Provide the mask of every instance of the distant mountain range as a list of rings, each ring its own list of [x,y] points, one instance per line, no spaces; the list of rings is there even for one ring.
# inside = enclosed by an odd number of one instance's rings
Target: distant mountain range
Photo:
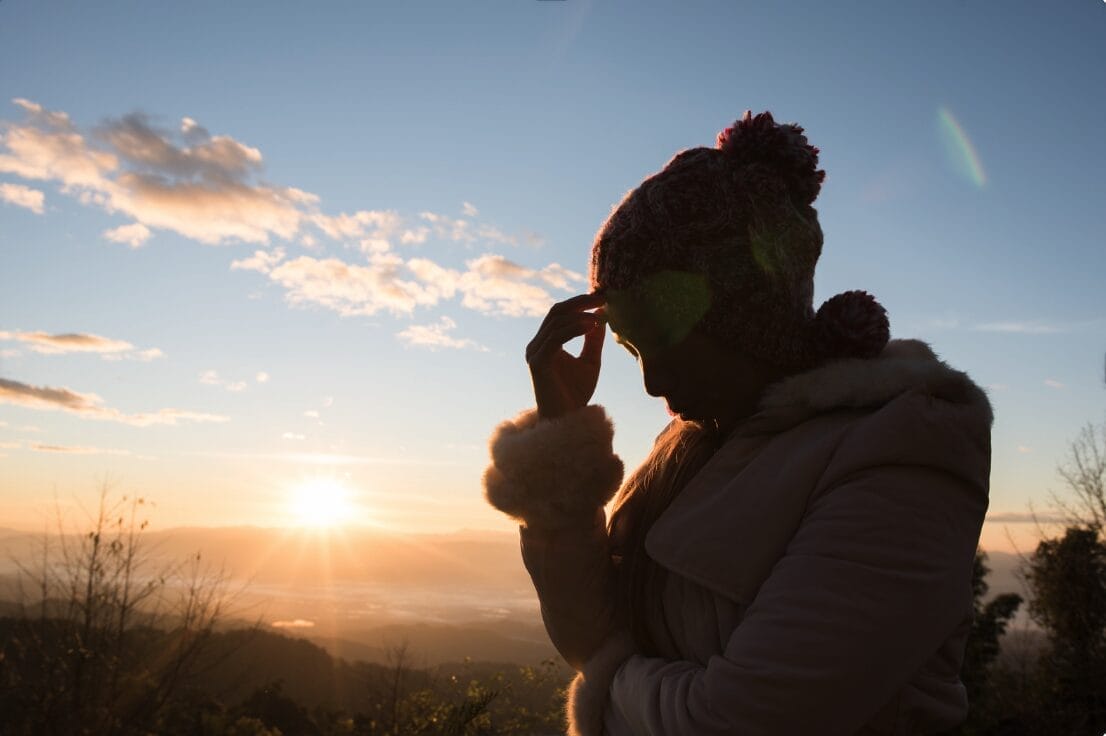
[[[225,528],[181,528],[143,533],[144,573],[149,575],[197,553],[213,569],[224,568],[229,578],[227,590],[234,595],[234,618],[313,641],[337,657],[385,663],[391,649],[405,641],[412,657],[429,665],[471,659],[532,664],[556,655],[542,627],[534,591],[521,562],[517,536],[510,533],[470,531],[438,535],[403,535],[374,531],[334,531],[329,534],[249,527]],[[0,528],[0,578],[0,600],[17,597],[11,584],[20,564],[32,566],[42,555],[42,536]],[[988,558],[990,595],[1022,591],[1014,573],[1020,561],[1016,555],[993,551]],[[70,545],[79,541],[76,536],[66,539]]]

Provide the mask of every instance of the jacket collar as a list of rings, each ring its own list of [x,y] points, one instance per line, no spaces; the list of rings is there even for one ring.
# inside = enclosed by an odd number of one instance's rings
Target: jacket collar
[[[768,387],[760,401],[760,410],[735,430],[735,435],[756,434],[779,431],[819,414],[837,410],[859,410],[882,406],[903,393],[914,390],[981,412],[985,416],[988,426],[993,425],[993,410],[985,393],[966,373],[953,369],[939,359],[927,343],[910,338],[890,341],[875,359],[850,358],[832,362],[806,372],[788,377]]]

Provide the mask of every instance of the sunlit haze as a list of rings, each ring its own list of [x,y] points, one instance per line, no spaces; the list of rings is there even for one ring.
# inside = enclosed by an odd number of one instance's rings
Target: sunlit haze
[[[355,510],[350,500],[350,492],[339,479],[331,477],[315,477],[303,481],[295,485],[291,491],[289,509],[293,524],[309,527],[324,528],[339,526],[352,520]]]

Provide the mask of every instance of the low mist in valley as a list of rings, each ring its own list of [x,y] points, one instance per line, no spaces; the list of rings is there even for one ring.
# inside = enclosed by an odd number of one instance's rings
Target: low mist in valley
[[[472,530],[442,535],[403,535],[370,530],[298,530],[239,527],[231,528],[183,528],[143,533],[144,566],[152,571],[197,554],[209,569],[225,571],[227,591],[234,600],[228,626],[258,624],[264,629],[309,640],[346,659],[384,662],[394,647],[405,643],[414,662],[428,665],[471,660],[533,664],[557,656],[542,627],[536,597],[520,559],[517,535]],[[20,598],[19,567],[33,568],[42,557],[43,535],[0,529],[0,599],[10,611]],[[59,546],[57,536],[50,535],[51,549]]]

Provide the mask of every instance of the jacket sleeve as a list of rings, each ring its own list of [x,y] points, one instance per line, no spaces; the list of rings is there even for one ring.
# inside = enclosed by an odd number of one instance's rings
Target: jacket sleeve
[[[483,479],[486,498],[490,504],[528,527],[550,529],[591,525],[596,510],[604,507],[618,489],[623,475],[623,463],[613,451],[613,425],[600,405],[588,405],[553,419],[540,419],[535,409],[529,409],[497,426],[489,442],[492,462],[486,470]]]
[[[604,718],[622,734],[740,734],[747,736],[793,733],[851,734],[862,728],[935,652],[970,609],[972,561],[987,503],[985,486],[936,466],[885,463],[851,468],[813,498],[799,528],[720,654],[704,665],[632,655],[612,674]],[[579,724],[595,723],[595,713],[575,712],[572,717]],[[607,683],[595,682],[588,687],[602,689]],[[963,713],[951,713],[953,726]]]
[[[621,483],[623,465],[612,449],[613,427],[601,406],[591,405],[552,420],[539,420],[535,410],[529,410],[498,426],[490,442],[492,462],[483,476],[487,501],[519,521],[522,558],[538,594],[542,617],[551,641],[569,664],[579,669],[603,641],[613,626],[615,610],[612,561],[603,508]]]

